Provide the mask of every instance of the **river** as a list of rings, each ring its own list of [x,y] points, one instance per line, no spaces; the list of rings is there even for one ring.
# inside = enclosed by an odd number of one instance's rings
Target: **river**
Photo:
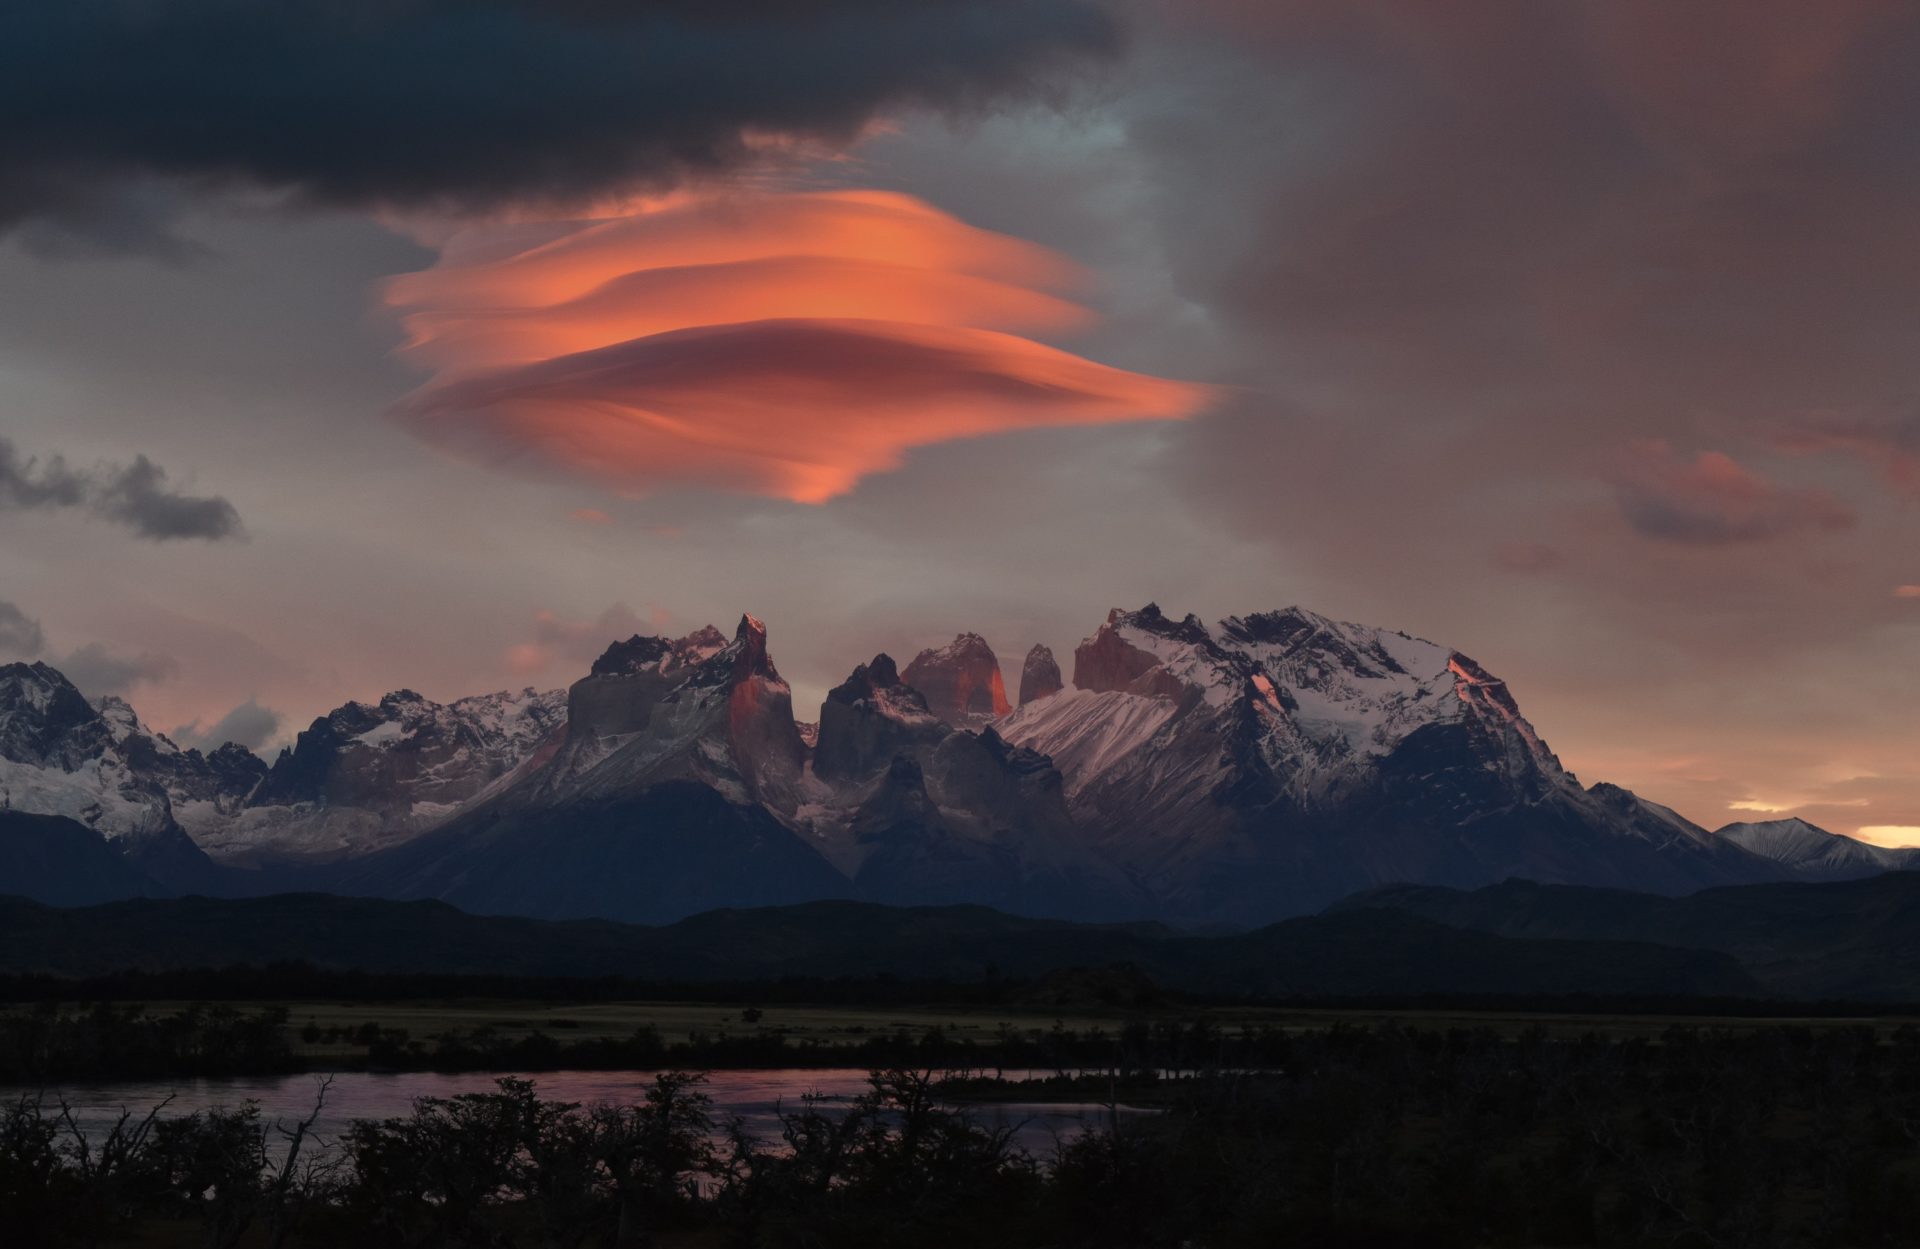
[[[50,1111],[56,1096],[65,1098],[83,1132],[97,1140],[125,1110],[139,1117],[169,1098],[164,1114],[181,1115],[212,1108],[233,1108],[250,1099],[259,1102],[264,1119],[292,1124],[310,1113],[322,1076],[296,1075],[75,1084],[45,1091]],[[779,1110],[794,1110],[810,1095],[828,1112],[868,1090],[865,1069],[714,1070],[704,1086],[719,1122],[740,1118],[749,1133],[770,1146],[780,1140]],[[335,1142],[353,1120],[404,1116],[415,1099],[493,1091],[494,1081],[509,1073],[390,1073],[346,1072],[335,1075],[315,1130],[325,1143]],[[1057,1144],[1108,1124],[1110,1112],[1105,1105],[1078,1103],[992,1103],[976,1103],[968,1109],[983,1123],[1013,1126],[1016,1143],[1041,1159],[1049,1158]],[[585,1104],[638,1102],[654,1079],[653,1071],[527,1073],[543,1099]],[[10,1102],[33,1090],[0,1089],[0,1097]],[[1154,1112],[1122,1105],[1117,1114],[1125,1118]],[[1028,1074],[1009,1071],[1009,1079]]]

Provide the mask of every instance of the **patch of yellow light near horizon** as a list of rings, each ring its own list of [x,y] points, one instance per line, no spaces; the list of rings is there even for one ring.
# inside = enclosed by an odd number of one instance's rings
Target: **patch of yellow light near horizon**
[[[1858,828],[1855,835],[1861,839],[1880,845],[1892,847],[1907,847],[1920,846],[1920,825],[1871,825]]]

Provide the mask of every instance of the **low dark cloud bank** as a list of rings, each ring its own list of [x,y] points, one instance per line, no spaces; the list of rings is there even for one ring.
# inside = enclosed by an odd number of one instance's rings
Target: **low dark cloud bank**
[[[169,488],[166,471],[141,454],[131,465],[75,469],[57,454],[43,459],[21,456],[9,439],[0,438],[0,509],[85,509],[153,541],[184,539],[217,540],[242,536],[243,530],[237,510],[224,497],[187,495]]]
[[[200,727],[198,721],[175,728],[169,735],[181,747],[210,751],[230,742],[256,751],[270,740],[279,728],[280,718],[278,713],[250,698],[234,708],[204,731]]]
[[[125,696],[137,684],[165,681],[179,673],[179,663],[170,656],[154,652],[127,655],[112,651],[98,643],[89,643],[73,651],[54,665],[84,694],[95,699],[108,695]]]
[[[770,141],[846,142],[878,115],[904,107],[971,108],[998,96],[1027,94],[1072,59],[1113,49],[1115,24],[1089,0],[565,0],[283,0],[272,5],[223,0],[68,0],[11,14],[0,61],[0,226],[54,222],[124,251],[130,230],[165,237],[153,214],[153,183],[267,189],[322,203],[480,209],[523,200],[563,200],[738,166]]]

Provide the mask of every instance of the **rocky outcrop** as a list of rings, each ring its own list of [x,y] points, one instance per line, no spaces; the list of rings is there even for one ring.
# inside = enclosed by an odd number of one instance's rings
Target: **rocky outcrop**
[[[569,687],[567,720],[571,740],[616,737],[644,730],[658,701],[686,680],[692,669],[720,652],[727,644],[726,638],[711,624],[681,639],[637,635],[623,642],[615,642],[594,662],[588,675]]]
[[[896,756],[938,743],[952,728],[930,712],[924,696],[900,679],[894,661],[882,652],[869,663],[857,667],[845,682],[829,691],[821,710],[813,760],[814,775],[832,781],[870,776],[888,765]]]
[[[922,650],[902,673],[905,682],[923,695],[932,714],[958,728],[982,725],[1010,711],[999,661],[985,639],[974,633],[962,633],[944,648]]]
[[[679,640],[633,638],[612,648],[570,694],[582,714],[550,761],[527,772],[482,802],[416,840],[357,864],[338,878],[341,890],[389,896],[439,898],[470,909],[563,917],[592,916],[654,922],[718,906],[754,906],[846,895],[853,885],[788,825],[798,804],[807,748],[792,714],[790,689],[773,664],[764,623],[743,615],[732,639],[715,649],[710,630]]]
[[[1024,706],[1060,692],[1063,687],[1061,670],[1051,650],[1043,645],[1036,644],[1027,654],[1023,666],[1019,688],[1019,705]]]
[[[527,689],[467,697],[444,705],[407,688],[389,693],[375,703],[349,702],[314,720],[260,777],[243,803],[196,800],[176,804],[176,815],[195,841],[220,861],[243,866],[320,862],[370,853],[414,837],[477,800],[555,742],[566,721],[565,693]],[[218,766],[238,772],[245,761],[230,757]]]
[[[1113,608],[1104,624],[1075,650],[1074,687],[1096,693],[1112,692],[1178,698],[1194,683],[1188,670],[1198,663],[1217,665],[1214,643],[1196,617],[1190,615],[1178,623],[1165,617],[1154,603],[1130,614]],[[1178,655],[1183,659],[1177,665],[1171,661]]]
[[[526,689],[467,698],[443,705],[405,688],[388,694],[374,704],[350,702],[315,720],[275,762],[250,804],[255,807],[306,804],[352,807],[403,815],[419,805],[450,810],[479,795],[490,783],[511,771],[565,722],[562,694]]]
[[[560,804],[629,796],[667,780],[686,779],[714,785],[729,802],[764,802],[779,810],[791,810],[807,749],[792,712],[790,689],[772,662],[764,623],[743,615],[730,641],[710,626],[682,639],[636,638],[614,645],[569,692],[570,717],[564,745],[514,801]]]

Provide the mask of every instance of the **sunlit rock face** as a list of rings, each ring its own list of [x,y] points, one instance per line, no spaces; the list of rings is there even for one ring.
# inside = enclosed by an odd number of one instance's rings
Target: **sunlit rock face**
[[[1029,652],[1024,661],[1019,689],[1019,704],[1023,706],[1060,692],[1063,687],[1061,671],[1052,651],[1045,646],[1036,644]]]
[[[941,720],[959,727],[982,725],[1011,711],[997,658],[985,639],[974,633],[962,633],[945,647],[921,651],[901,675],[905,682],[923,695],[930,711]]]

